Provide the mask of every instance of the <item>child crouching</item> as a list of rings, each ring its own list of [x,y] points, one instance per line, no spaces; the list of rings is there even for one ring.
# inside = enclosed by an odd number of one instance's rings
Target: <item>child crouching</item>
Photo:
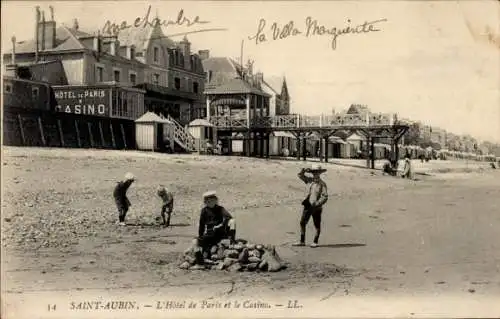
[[[167,190],[164,186],[160,186],[157,191],[157,195],[159,196],[162,201],[161,215],[163,223],[163,226],[166,227],[170,226],[171,215],[173,211],[174,199],[173,194]]]

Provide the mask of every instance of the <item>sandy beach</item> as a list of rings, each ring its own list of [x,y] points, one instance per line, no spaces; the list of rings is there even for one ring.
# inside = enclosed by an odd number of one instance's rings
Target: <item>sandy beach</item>
[[[499,225],[500,171],[490,169],[487,163],[448,161],[415,162],[416,182],[385,176],[379,171],[352,167],[356,163],[334,161],[324,165],[328,170],[324,176],[330,196],[323,214],[323,230],[319,248],[292,247],[291,243],[298,239],[300,207],[305,188],[296,175],[300,168],[311,166],[310,162],[188,155],[170,155],[136,152],[22,148],[5,148],[2,161],[2,286],[7,318],[28,318],[33,312],[42,317],[56,315],[47,311],[47,305],[57,300],[59,317],[65,317],[76,300],[116,298],[140,300],[170,300],[186,298],[201,300],[260,300],[260,304],[270,303],[278,316],[293,317],[309,315],[324,316],[384,316],[390,313],[398,316],[461,315],[470,311],[486,316],[500,315],[499,306],[483,306],[500,296],[500,242]],[[236,217],[239,237],[255,242],[276,245],[279,255],[289,264],[286,271],[275,273],[237,273],[210,271],[187,271],[178,269],[181,254],[196,235],[202,193],[213,189],[219,193],[221,203]],[[113,186],[128,170],[137,176],[137,183],[128,191],[132,206],[127,218],[128,227],[115,226],[117,214],[112,197]],[[176,204],[170,228],[161,228],[158,222],[160,203],[154,192],[159,184],[164,184],[175,193]],[[261,317],[273,310],[265,308],[257,312],[251,307],[234,315]],[[289,300],[299,300],[301,311],[276,310],[277,303],[287,308]],[[145,310],[141,315],[165,317],[166,312]],[[71,317],[88,317],[90,312],[71,312]],[[326,313],[319,309],[335,306],[338,314]],[[208,308],[189,316],[215,314]],[[311,242],[314,230],[310,223],[306,241]],[[189,315],[181,310],[175,313],[175,318]],[[128,311],[118,317],[138,316]],[[392,307],[384,302],[385,298],[393,298]],[[378,313],[373,312],[374,306],[381,307]],[[94,316],[107,316],[102,311]]]

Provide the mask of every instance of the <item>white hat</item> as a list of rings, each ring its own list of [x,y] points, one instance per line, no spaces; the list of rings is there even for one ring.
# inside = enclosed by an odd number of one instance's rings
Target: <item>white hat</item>
[[[157,192],[159,193],[163,193],[168,191],[167,190],[166,187],[165,187],[161,185],[157,188]]]
[[[135,176],[131,173],[126,173],[125,178],[126,181],[133,180],[135,180]]]
[[[321,165],[317,164],[312,164],[310,171],[314,172],[318,172],[322,173],[327,171],[327,170],[322,168]]]
[[[216,195],[216,191],[208,191],[204,193],[203,196],[204,199],[212,197],[217,197]]]

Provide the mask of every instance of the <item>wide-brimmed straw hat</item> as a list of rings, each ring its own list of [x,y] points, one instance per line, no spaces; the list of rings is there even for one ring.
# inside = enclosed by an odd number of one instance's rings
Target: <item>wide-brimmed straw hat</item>
[[[320,174],[325,172],[328,170],[323,168],[322,169],[321,165],[317,164],[313,164],[310,169],[309,171],[313,173],[320,173]]]
[[[131,173],[126,173],[125,178],[126,181],[133,180],[131,181],[135,180],[135,176]]]
[[[208,191],[203,194],[203,199],[214,198],[218,197],[217,196],[217,195],[216,191]]]

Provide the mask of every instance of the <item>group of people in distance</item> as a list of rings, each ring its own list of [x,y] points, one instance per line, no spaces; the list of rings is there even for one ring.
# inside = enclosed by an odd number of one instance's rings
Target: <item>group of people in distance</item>
[[[203,251],[208,250],[213,246],[218,244],[222,239],[228,239],[234,243],[236,239],[236,226],[235,219],[223,206],[219,205],[218,197],[215,191],[209,191],[203,194],[203,198],[204,206],[200,212],[197,242]],[[327,171],[319,165],[315,164],[309,169],[303,169],[298,173],[298,177],[307,185],[307,193],[305,198],[302,202],[302,215],[300,219],[300,240],[293,246],[305,246],[306,232],[306,227],[309,221],[312,217],[316,232],[311,247],[318,247],[318,244],[321,231],[321,218],[323,206],[328,200],[327,184],[320,177],[322,173]],[[113,194],[119,217],[117,225],[126,226],[125,219],[131,204],[127,196],[127,191],[136,179],[133,174],[127,173],[124,179],[116,184]],[[162,185],[157,190],[157,195],[161,200],[162,204],[160,213],[164,227],[170,226],[170,222],[174,207],[174,195]],[[305,174],[310,172],[311,176]]]
[[[413,179],[413,173],[410,155],[408,153],[405,157],[404,166],[401,176],[402,178]],[[398,161],[396,160],[389,160],[384,164],[383,168],[383,172],[384,176],[386,174],[390,175],[395,176],[397,175],[397,171]]]

